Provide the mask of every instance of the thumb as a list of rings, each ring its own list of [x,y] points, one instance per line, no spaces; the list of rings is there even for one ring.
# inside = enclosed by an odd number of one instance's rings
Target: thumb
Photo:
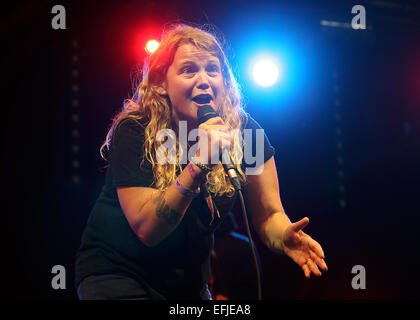
[[[293,230],[297,232],[299,231],[308,225],[309,221],[309,219],[310,218],[306,217],[297,222],[292,224],[292,226]]]

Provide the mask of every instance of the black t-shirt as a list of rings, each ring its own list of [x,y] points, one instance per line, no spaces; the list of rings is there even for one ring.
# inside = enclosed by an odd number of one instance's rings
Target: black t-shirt
[[[154,299],[201,299],[209,278],[210,269],[209,260],[214,241],[213,232],[233,206],[235,197],[213,197],[213,201],[220,214],[220,220],[215,214],[212,218],[207,201],[202,197],[193,199],[182,220],[175,230],[156,246],[148,247],[137,237],[129,225],[119,203],[116,188],[120,186],[131,186],[154,187],[154,176],[151,164],[143,158],[144,129],[147,124],[147,120],[136,121],[132,119],[126,119],[121,122],[114,131],[109,155],[109,166],[106,173],[105,184],[89,216],[76,257],[76,276],[75,283],[77,288],[81,280],[90,275],[109,274],[118,274],[132,277],[142,283]],[[264,133],[264,162],[273,156],[274,150]],[[255,138],[255,129],[261,129],[257,122],[248,115],[248,120],[245,125],[245,129],[252,129]],[[243,163],[243,169],[251,166]],[[255,140],[253,144],[255,151]]]

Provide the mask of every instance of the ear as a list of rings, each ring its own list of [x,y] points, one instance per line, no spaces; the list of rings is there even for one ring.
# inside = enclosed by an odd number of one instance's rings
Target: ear
[[[166,82],[164,82],[160,85],[158,87],[157,85],[155,89],[158,94],[163,95],[168,95],[167,90],[167,86]]]

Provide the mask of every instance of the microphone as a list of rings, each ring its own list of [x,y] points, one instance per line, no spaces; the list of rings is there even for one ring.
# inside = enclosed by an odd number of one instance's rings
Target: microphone
[[[253,258],[255,265],[257,273],[258,300],[262,300],[261,280],[260,269],[253,242],[247,216],[245,204],[241,188],[241,184],[235,168],[230,157],[230,155],[227,149],[222,149],[222,153],[220,157],[225,171],[229,177],[232,184],[237,192],[238,193],[241,205],[246,228],[252,253]],[[203,123],[212,118],[219,116],[217,112],[209,105],[204,105],[198,108],[197,115],[199,125]]]
[[[229,152],[226,148],[223,148],[220,157],[223,167],[236,191],[241,190],[241,184],[234,165],[232,162]],[[220,115],[209,105],[204,105],[199,107],[197,112],[198,124],[199,125],[203,123],[212,118],[218,117]]]

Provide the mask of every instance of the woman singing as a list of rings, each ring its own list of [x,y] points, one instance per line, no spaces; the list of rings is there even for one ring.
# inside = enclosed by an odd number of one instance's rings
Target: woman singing
[[[212,299],[208,287],[210,253],[213,247],[213,232],[233,206],[237,194],[221,164],[211,160],[218,159],[223,145],[233,146],[232,150],[244,150],[240,139],[232,139],[231,130],[261,129],[251,116],[243,111],[238,87],[221,46],[213,35],[201,29],[184,25],[178,25],[164,34],[159,47],[146,61],[143,68],[143,77],[132,98],[125,101],[123,109],[116,115],[100,152],[109,163],[104,186],[92,210],[83,234],[76,262],[76,285],[79,299]],[[286,215],[281,203],[273,150],[265,134],[260,174],[247,174],[248,164],[240,153],[240,161],[234,165],[243,188],[247,210],[254,228],[264,243],[272,250],[286,254],[301,267],[307,278],[310,274],[321,275],[320,269],[327,270],[321,246],[302,230],[309,222],[308,217],[292,224]],[[166,128],[175,132],[175,161],[159,161],[159,148],[166,142],[156,137]],[[197,152],[192,155],[190,145],[183,143],[178,136],[182,125],[189,131],[197,128],[206,134],[198,137]],[[203,105],[209,105],[220,115],[199,124],[196,111]]]

